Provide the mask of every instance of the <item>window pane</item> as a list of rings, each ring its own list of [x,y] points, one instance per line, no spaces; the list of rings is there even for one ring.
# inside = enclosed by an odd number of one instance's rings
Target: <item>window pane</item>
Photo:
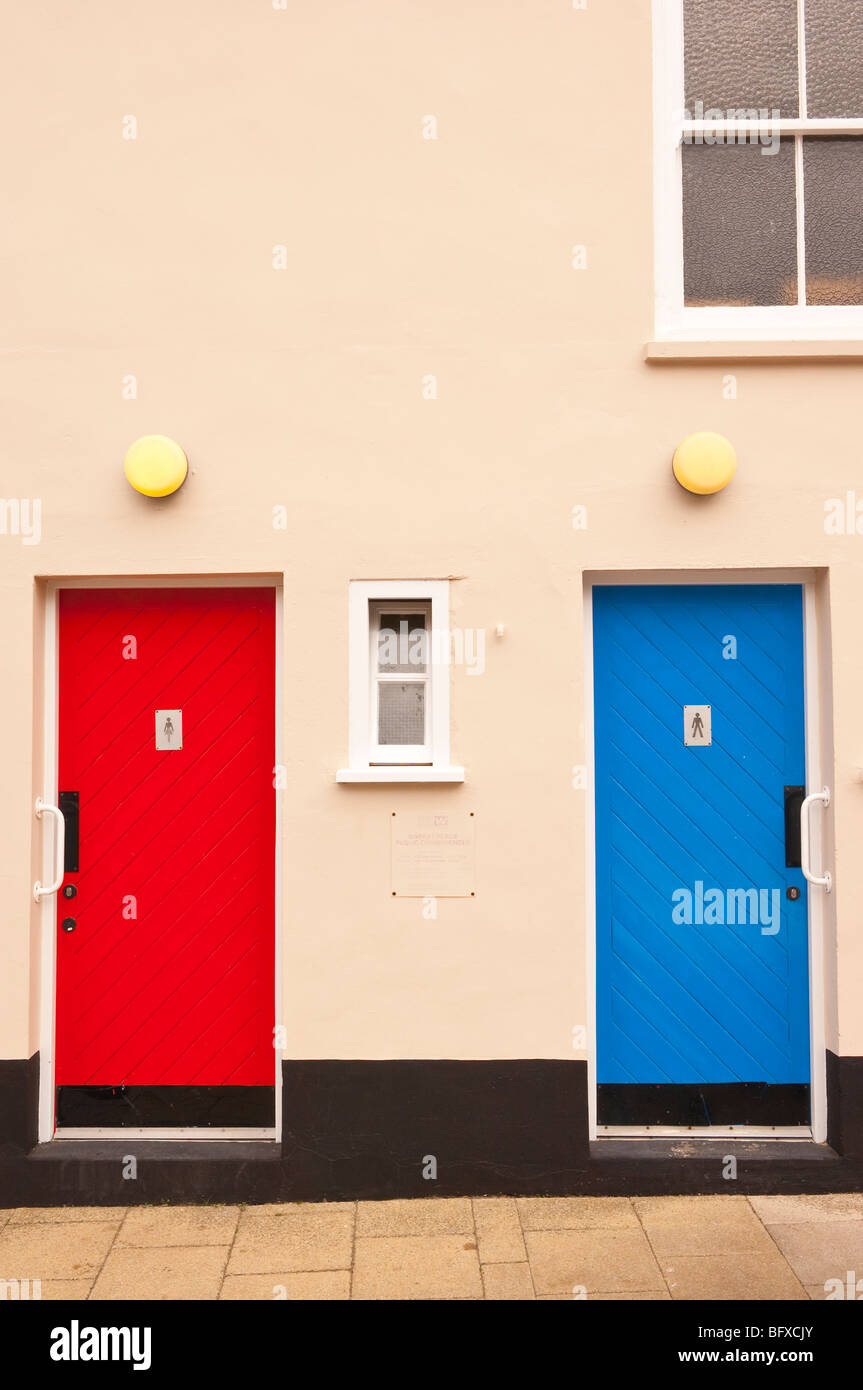
[[[808,115],[815,117],[863,117],[863,4],[858,0],[805,0]]]
[[[863,305],[863,138],[804,139],[804,182],[807,303],[815,305]]]
[[[380,745],[423,745],[425,741],[425,697],[426,687],[424,683],[381,682],[378,687],[379,697],[378,723],[379,727],[378,741]]]
[[[797,0],[684,0],[685,72],[685,106],[692,119],[709,119],[708,108],[719,108],[726,117],[730,110],[743,112],[778,109],[783,117],[796,117],[799,111],[797,56]]]
[[[690,305],[777,305],[797,303],[796,238],[796,201],[793,141],[782,141],[776,150],[756,145],[683,145],[683,213],[685,304]]]
[[[428,663],[428,635],[426,629],[426,615],[422,613],[402,613],[395,612],[380,614],[377,653],[380,672],[426,672]]]

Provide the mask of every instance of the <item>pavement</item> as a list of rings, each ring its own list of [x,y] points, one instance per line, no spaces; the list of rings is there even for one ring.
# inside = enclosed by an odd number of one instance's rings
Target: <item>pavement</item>
[[[41,1280],[41,1299],[331,1300],[358,1299],[557,1300],[579,1298],[612,1300],[823,1300],[840,1285],[844,1293],[860,1279],[856,1298],[863,1298],[863,1195],[838,1194],[813,1196],[716,1196],[426,1199],[308,1204],[23,1208],[0,1211],[0,1281],[16,1280]]]

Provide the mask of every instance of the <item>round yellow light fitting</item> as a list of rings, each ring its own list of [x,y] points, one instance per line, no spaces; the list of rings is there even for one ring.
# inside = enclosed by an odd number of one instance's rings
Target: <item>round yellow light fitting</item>
[[[687,490],[695,494],[706,495],[720,491],[729,483],[737,467],[737,461],[735,449],[727,438],[713,432],[699,432],[689,436],[678,446],[673,458],[673,472],[678,482]]]
[[[133,488],[146,496],[163,497],[175,492],[185,480],[188,469],[187,457],[181,447],[169,437],[158,435],[149,435],[140,438],[131,445],[125,456],[124,468],[127,479]]]

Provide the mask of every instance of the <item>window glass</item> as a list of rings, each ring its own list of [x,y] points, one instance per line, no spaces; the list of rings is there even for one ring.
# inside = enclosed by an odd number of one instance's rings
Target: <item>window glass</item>
[[[684,0],[685,104],[691,119],[709,119],[707,108],[719,108],[726,117],[730,110],[757,108],[778,109],[783,117],[795,117],[799,114],[797,48],[797,0]],[[701,115],[695,115],[699,101],[703,107]]]
[[[785,140],[775,151],[765,154],[758,145],[683,145],[683,206],[685,303],[690,306],[723,305],[785,305],[797,303],[795,162],[793,141]]]
[[[378,741],[380,745],[423,745],[425,741],[425,706],[426,684],[420,683],[380,682],[378,689]]]
[[[377,648],[378,670],[383,673],[415,673],[427,671],[428,663],[428,636],[426,628],[426,614],[420,613],[380,612]]]
[[[863,118],[863,3],[859,0],[806,0],[805,17],[808,116],[818,118]]]
[[[863,305],[863,138],[820,138],[804,140],[804,173],[806,216],[806,300],[811,305]]]

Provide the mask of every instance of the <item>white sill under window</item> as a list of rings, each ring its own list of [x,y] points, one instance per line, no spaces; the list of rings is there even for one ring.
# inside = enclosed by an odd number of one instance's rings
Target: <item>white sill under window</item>
[[[683,308],[674,312],[666,310],[659,304],[655,338],[646,345],[645,354],[648,361],[692,359],[769,359],[792,358],[813,360],[863,357],[863,308],[855,306],[831,309],[783,307],[771,308],[749,307]]]
[[[795,339],[745,338],[732,339],[716,338],[659,338],[649,341],[645,346],[645,361],[652,363],[691,361],[787,361],[818,362],[857,361],[863,360],[863,331],[860,338],[836,339],[799,338]]]

